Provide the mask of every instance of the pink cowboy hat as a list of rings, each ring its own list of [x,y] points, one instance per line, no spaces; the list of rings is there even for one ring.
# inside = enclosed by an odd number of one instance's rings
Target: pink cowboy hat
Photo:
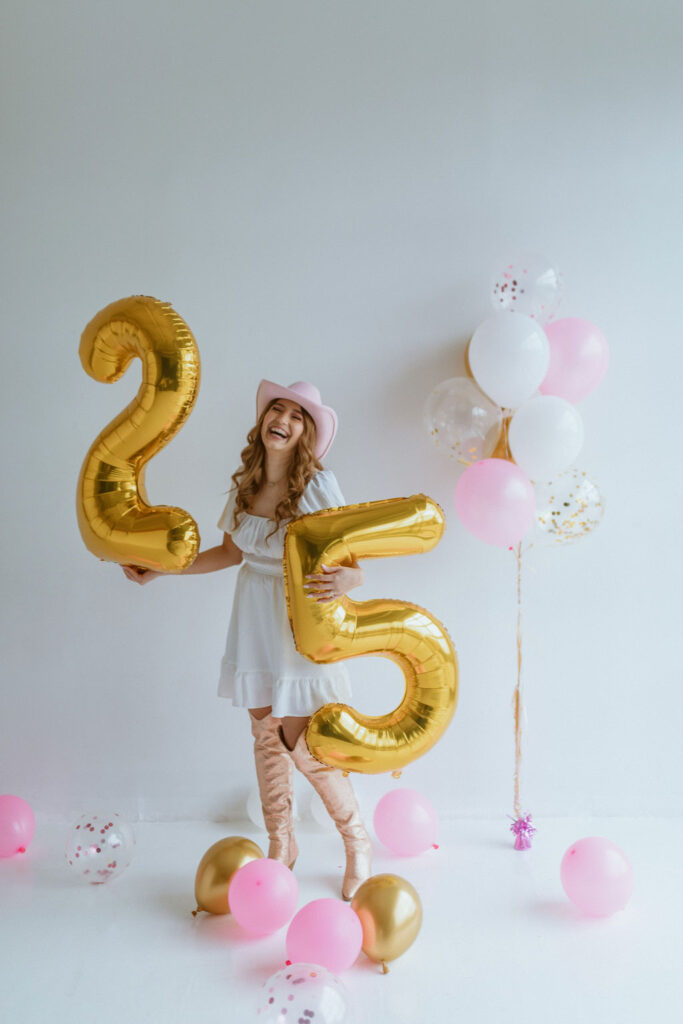
[[[333,409],[322,404],[319,390],[313,385],[304,381],[296,382],[286,387],[267,380],[262,380],[259,385],[256,398],[257,419],[272,400],[279,398],[285,398],[298,404],[308,412],[314,420],[316,428],[316,442],[315,455],[320,460],[325,456],[332,444],[337,428],[337,416]]]

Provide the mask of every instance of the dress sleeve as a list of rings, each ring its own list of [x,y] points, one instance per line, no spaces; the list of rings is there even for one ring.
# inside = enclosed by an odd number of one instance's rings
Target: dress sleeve
[[[345,500],[335,476],[331,470],[321,470],[310,481],[300,503],[300,512],[312,512],[345,505]]]
[[[235,506],[236,488],[231,488],[229,495],[228,500],[220,517],[217,524],[218,528],[227,533],[232,533],[233,529],[233,515]]]

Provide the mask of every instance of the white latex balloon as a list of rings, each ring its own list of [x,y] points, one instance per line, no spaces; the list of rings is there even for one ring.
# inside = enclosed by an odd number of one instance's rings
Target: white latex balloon
[[[499,311],[509,311],[529,315],[542,324],[552,321],[561,305],[564,287],[562,274],[555,265],[542,255],[533,253],[520,254],[498,268],[495,272],[491,290],[491,297],[494,307]]]
[[[504,408],[513,409],[517,408],[535,393],[547,374],[549,362],[549,344],[546,334],[536,321],[530,317],[520,314],[498,313],[484,321],[476,330],[470,342],[468,355],[472,372],[481,389],[496,403]]]
[[[567,468],[576,458],[583,444],[584,432],[582,420],[576,408],[566,400],[555,396],[540,395],[532,398],[520,406],[510,422],[508,438],[511,453],[518,466],[525,471],[532,481],[539,482],[550,480]]]
[[[266,828],[258,789],[252,789],[249,793],[247,798],[246,807],[248,816],[252,823],[265,832]],[[296,797],[293,797],[293,810],[292,810],[294,821],[299,819]]]
[[[254,1020],[262,1024],[296,1024],[303,1021],[307,1024],[345,1024],[350,1020],[351,1012],[348,991],[339,978],[324,967],[314,964],[295,963],[275,973],[265,983]]]

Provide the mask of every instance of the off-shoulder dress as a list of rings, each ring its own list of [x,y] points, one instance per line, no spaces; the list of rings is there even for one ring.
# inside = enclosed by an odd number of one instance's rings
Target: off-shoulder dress
[[[287,614],[282,560],[287,522],[282,522],[276,533],[268,537],[273,527],[272,519],[241,512],[237,528],[232,526],[235,494],[232,490],[217,526],[231,535],[233,542],[244,554],[238,574],[224,655],[222,659],[218,695],[231,699],[235,706],[255,708],[272,705],[274,717],[310,715],[324,704],[336,701],[349,702],[351,695],[349,674],[343,663],[319,665],[302,656],[296,650]],[[298,515],[345,504],[333,471],[321,470],[309,482],[299,502]]]

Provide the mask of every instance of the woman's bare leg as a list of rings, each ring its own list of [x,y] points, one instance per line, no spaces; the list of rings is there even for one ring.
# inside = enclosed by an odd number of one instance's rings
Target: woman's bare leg
[[[310,717],[284,717],[282,720],[282,733],[285,744],[291,752],[293,750],[299,737],[310,721]]]
[[[272,712],[272,707],[269,706],[265,707],[257,708],[253,709],[249,709],[249,714],[258,720],[260,720],[264,718]]]

